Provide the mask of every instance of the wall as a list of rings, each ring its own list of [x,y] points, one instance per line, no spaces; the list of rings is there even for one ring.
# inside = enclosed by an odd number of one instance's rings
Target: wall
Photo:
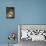
[[[8,43],[8,41],[7,37],[10,31],[11,32],[12,30],[12,32],[16,32],[17,33],[18,32],[17,28],[17,24],[46,24],[46,0],[0,0],[0,44],[3,43]],[[16,14],[15,17],[16,15],[15,19],[6,19],[6,7],[8,6],[14,6],[15,8],[15,12]],[[17,43],[17,40],[16,41]]]

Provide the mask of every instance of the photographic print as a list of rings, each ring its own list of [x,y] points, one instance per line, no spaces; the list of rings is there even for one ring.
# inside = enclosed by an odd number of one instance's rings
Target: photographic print
[[[20,46],[28,46],[26,45],[30,46],[33,45],[34,46],[34,42],[37,46],[38,43],[38,45],[42,45],[45,41],[46,44],[46,25],[42,24],[44,25],[40,24],[42,25],[37,24],[33,25],[35,24],[19,24],[18,27],[18,38],[19,40],[18,41],[20,42]],[[40,44],[40,43],[41,43],[42,44]]]
[[[15,16],[15,8],[13,7],[6,7],[6,17],[9,18],[14,18]]]
[[[34,41],[46,41],[46,25],[28,25],[24,24],[26,25],[20,25],[18,26],[22,29],[18,30],[20,31],[20,40],[24,39]]]

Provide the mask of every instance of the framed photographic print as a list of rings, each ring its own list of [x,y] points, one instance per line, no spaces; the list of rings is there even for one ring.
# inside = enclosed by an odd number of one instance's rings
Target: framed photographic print
[[[19,42],[22,40],[26,40],[37,41],[46,41],[46,25],[44,24],[19,24],[18,27],[18,38],[20,39]],[[20,36],[20,37],[19,38],[19,36]]]
[[[6,7],[6,17],[9,18],[15,18],[15,8],[13,7]]]

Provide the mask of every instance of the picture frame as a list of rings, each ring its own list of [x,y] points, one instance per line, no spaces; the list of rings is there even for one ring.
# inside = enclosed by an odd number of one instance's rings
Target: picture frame
[[[15,18],[15,8],[13,7],[6,7],[6,18],[10,19]]]

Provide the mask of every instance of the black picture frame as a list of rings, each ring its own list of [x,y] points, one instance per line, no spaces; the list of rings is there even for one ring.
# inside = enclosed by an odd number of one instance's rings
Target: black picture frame
[[[15,8],[13,7],[6,7],[6,18],[10,19],[15,18]]]

